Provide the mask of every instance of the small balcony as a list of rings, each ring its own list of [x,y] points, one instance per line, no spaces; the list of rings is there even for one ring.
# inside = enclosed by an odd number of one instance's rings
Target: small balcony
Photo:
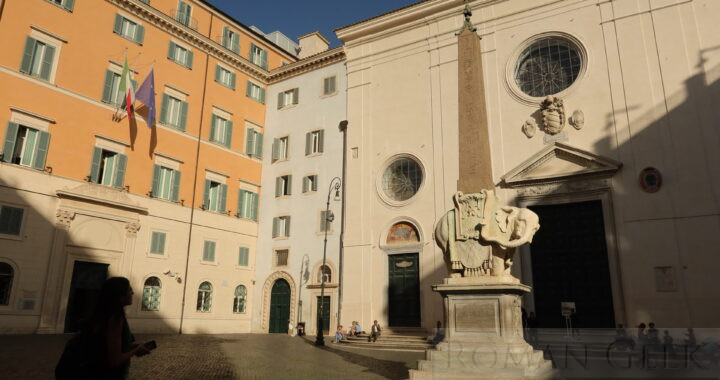
[[[175,20],[188,27],[194,30],[198,31],[198,23],[197,18],[191,17],[190,13],[179,9],[173,9],[169,12],[174,18]]]

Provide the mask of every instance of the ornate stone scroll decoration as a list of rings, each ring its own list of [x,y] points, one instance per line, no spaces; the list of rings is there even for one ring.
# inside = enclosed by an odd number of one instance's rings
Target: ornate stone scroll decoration
[[[525,122],[522,127],[522,131],[527,137],[528,138],[532,138],[535,134],[538,128],[536,121],[532,118],[528,118]]]
[[[58,209],[56,212],[56,225],[65,229],[69,229],[71,224],[75,217],[76,213],[72,211],[63,209]]]
[[[451,278],[456,277],[477,277],[490,276],[514,283],[520,281],[510,274],[515,248],[531,241],[534,234],[539,228],[539,217],[529,209],[502,205],[493,190],[483,190],[479,193],[467,194],[459,192],[454,195],[455,208],[447,212],[436,225],[435,234],[437,243],[444,252]]]
[[[136,237],[137,233],[140,229],[141,227],[140,223],[136,222],[130,222],[126,223],[125,228],[127,232],[127,237],[132,237],[130,238]]]
[[[543,128],[546,133],[553,135],[560,133],[563,129],[565,125],[565,112],[563,102],[559,97],[551,96],[547,96],[541,104],[541,110],[543,117]]]
[[[582,110],[578,109],[574,111],[569,119],[569,123],[577,130],[581,130],[584,125],[585,120],[584,119],[584,114]]]

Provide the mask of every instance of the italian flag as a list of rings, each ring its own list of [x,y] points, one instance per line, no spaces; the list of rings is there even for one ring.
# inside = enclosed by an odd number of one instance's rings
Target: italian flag
[[[124,100],[123,103],[129,118],[133,118],[133,107],[135,99],[135,90],[133,87],[133,83],[131,79],[129,66],[126,55],[119,85],[119,93],[122,94]]]

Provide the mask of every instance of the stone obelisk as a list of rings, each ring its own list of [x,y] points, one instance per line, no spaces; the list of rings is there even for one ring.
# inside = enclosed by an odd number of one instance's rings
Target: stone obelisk
[[[432,285],[433,290],[442,295],[445,309],[445,337],[434,349],[426,351],[426,359],[419,362],[418,370],[410,370],[410,380],[427,379],[530,379],[549,378],[552,374],[552,364],[543,358],[543,352],[536,350],[524,340],[521,319],[522,296],[531,290],[510,273],[516,247],[529,243],[539,227],[538,216],[528,209],[502,205],[494,190],[487,113],[484,88],[480,38],[471,21],[472,12],[466,0],[463,28],[458,32],[459,175],[458,191],[453,198],[455,207],[444,215],[437,223],[435,230],[435,241],[444,252],[449,274],[442,284]]]

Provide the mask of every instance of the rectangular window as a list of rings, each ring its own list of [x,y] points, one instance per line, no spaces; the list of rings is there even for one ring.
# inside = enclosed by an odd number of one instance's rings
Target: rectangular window
[[[289,249],[282,249],[280,250],[276,250],[275,253],[275,265],[278,266],[287,266],[288,264]]]
[[[185,130],[188,108],[188,103],[163,93],[160,117],[160,123],[171,126],[183,131]]]
[[[24,208],[18,208],[4,205],[0,207],[0,234],[10,235],[14,235],[19,236],[20,234],[24,211]]]
[[[215,253],[216,243],[213,241],[204,241],[203,255],[203,259],[201,260],[208,262],[214,262],[215,260]]]
[[[259,102],[264,104],[265,100],[265,89],[260,87],[252,82],[248,81],[246,91],[246,96],[251,98]]]
[[[318,154],[323,152],[324,138],[324,130],[317,130],[319,131],[314,131],[306,133],[306,147],[305,154],[308,155],[314,154]]]
[[[246,134],[246,143],[245,152],[248,156],[252,156],[258,158],[262,158],[263,134],[249,127]]]
[[[153,197],[167,200],[177,202],[179,195],[179,190],[181,174],[179,171],[158,165],[154,165],[152,184],[151,195]]]
[[[7,128],[3,148],[2,161],[32,167],[38,170],[44,170],[47,153],[49,145],[50,133],[27,127],[16,123],[10,122]]]
[[[120,94],[119,90],[121,78],[121,74],[115,72],[110,70],[106,70],[104,86],[103,88],[102,101],[106,103],[113,104],[119,106],[124,105],[125,101],[124,94]],[[137,89],[137,82],[131,79],[132,85],[133,83],[133,88]]]
[[[186,26],[190,26],[191,14],[192,9],[190,5],[182,1],[179,1],[177,10],[176,15],[176,20]]]
[[[215,81],[223,85],[224,86],[234,90],[236,83],[236,74],[229,71],[219,65],[216,65],[215,77]]]
[[[317,191],[317,187],[318,177],[317,175],[308,175],[310,176],[305,176],[303,179],[303,193],[312,192]]]
[[[292,181],[292,175],[281,176],[276,178],[276,189],[275,196],[278,197],[283,196],[287,196],[291,195]]]
[[[140,25],[135,22],[128,19],[119,14],[116,14],[113,28],[113,32],[123,37],[124,38],[139,44],[142,44],[144,39],[144,27]]]
[[[74,0],[48,0],[52,3],[65,9],[72,12],[74,4]]]
[[[222,213],[226,213],[226,207],[227,185],[209,180],[205,180],[205,187],[203,208],[207,210]]]
[[[273,143],[272,152],[272,161],[285,160],[288,158],[288,148],[289,138],[288,136],[274,139]]]
[[[90,179],[91,182],[113,187],[120,188],[124,188],[124,179],[127,162],[127,157],[126,155],[96,147],[93,150]]]
[[[237,217],[249,219],[257,221],[258,199],[258,194],[256,193],[244,190],[240,190],[239,193]]]
[[[151,239],[150,252],[151,254],[155,254],[164,255],[165,251],[166,233],[153,231],[151,235]]]
[[[168,59],[173,61],[188,68],[188,69],[192,69],[193,59],[193,52],[185,47],[179,45],[172,41],[170,41],[169,46],[168,55]]]
[[[267,52],[263,49],[257,46],[258,45],[251,44],[249,56],[252,63],[264,69],[268,68],[267,56]]]
[[[328,232],[332,231],[332,220],[334,217],[332,213],[325,210],[320,211],[320,232]]]
[[[299,98],[299,88],[295,88],[290,90],[285,91],[278,94],[278,103],[277,108],[280,109],[287,106],[292,105],[298,104]]]
[[[272,233],[273,238],[282,237],[289,237],[290,233],[290,222],[291,216],[281,216],[273,218],[273,235]]]
[[[332,77],[324,78],[323,83],[323,95],[330,95],[335,93],[336,91],[336,78],[337,77],[333,76]]]
[[[249,258],[249,248],[245,247],[241,247],[239,248],[239,252],[238,265],[241,266],[248,266]]]
[[[54,62],[56,48],[44,42],[39,41],[31,37],[27,37],[21,64],[20,71],[26,74],[37,77],[44,80],[49,81],[52,73]]]
[[[224,47],[240,55],[239,39],[239,35],[231,30],[229,27],[224,27],[223,31],[222,44]]]
[[[232,121],[223,118],[214,114],[211,117],[210,141],[218,143],[230,148],[231,144],[232,136],[232,129],[233,125]]]

